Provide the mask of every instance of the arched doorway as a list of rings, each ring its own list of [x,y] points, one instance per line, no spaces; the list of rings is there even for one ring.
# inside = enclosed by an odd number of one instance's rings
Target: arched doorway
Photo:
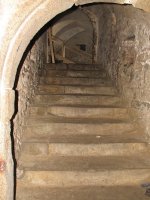
[[[1,37],[3,44],[2,48],[3,52],[1,62],[1,101],[0,99],[1,105],[1,158],[2,184],[2,188],[4,199],[13,199],[13,165],[11,153],[10,125],[10,120],[14,112],[14,97],[15,97],[13,88],[14,84],[15,77],[18,65],[25,50],[29,42],[38,31],[41,27],[58,14],[68,9],[74,5],[74,1],[66,1],[65,3],[60,1],[52,1],[54,2],[46,1],[35,1],[32,3],[24,2],[24,4],[14,6],[11,10],[11,5],[7,4],[7,3],[3,5],[5,9],[12,12],[11,14],[12,20],[10,20],[10,16],[6,17],[6,26],[3,25],[5,34],[9,32],[5,39],[3,34]],[[142,1],[136,1],[136,6],[148,10],[149,1],[143,3]],[[82,4],[91,3],[88,1],[79,1],[76,5]],[[134,4],[135,1],[124,1],[120,3],[127,3]],[[112,1],[112,3],[118,3],[121,1]],[[15,14],[17,13],[21,16],[19,17]],[[11,24],[10,27],[7,25]],[[13,11],[16,9],[16,12]]]

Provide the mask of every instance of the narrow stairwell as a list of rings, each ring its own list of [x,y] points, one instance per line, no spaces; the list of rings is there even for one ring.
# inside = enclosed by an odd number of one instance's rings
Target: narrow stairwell
[[[82,65],[64,64],[62,65],[47,65],[46,74],[42,77],[37,93],[30,109],[30,114],[27,120],[23,140],[21,154],[18,163],[19,167],[24,170],[23,175],[17,181],[17,191],[16,200],[23,200],[82,200],[145,200],[150,198],[145,195],[146,189],[142,186],[150,183],[150,166],[149,145],[146,141],[146,137],[138,125],[134,123],[130,116],[127,108],[108,77],[105,70],[96,65]]]

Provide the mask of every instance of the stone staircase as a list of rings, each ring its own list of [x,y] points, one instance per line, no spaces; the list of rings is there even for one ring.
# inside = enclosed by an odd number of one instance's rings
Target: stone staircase
[[[150,184],[150,162],[149,145],[146,141],[146,137],[138,125],[134,123],[129,114],[129,111],[113,86],[104,69],[99,68],[97,65],[84,65],[62,64],[60,65],[47,65],[45,76],[42,77],[37,93],[30,109],[30,114],[26,122],[25,130],[23,138],[22,149],[18,163],[20,167],[24,172],[21,177],[17,180],[17,187],[16,200],[22,200],[88,200],[144,200],[149,199],[148,187]]]

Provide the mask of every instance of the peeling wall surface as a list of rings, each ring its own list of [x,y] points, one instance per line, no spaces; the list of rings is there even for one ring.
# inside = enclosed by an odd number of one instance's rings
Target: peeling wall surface
[[[14,131],[15,151],[15,158],[17,159],[20,151],[21,145],[21,140],[24,129],[23,127],[25,124],[25,120],[28,115],[29,107],[34,97],[37,86],[39,82],[39,77],[43,71],[46,58],[45,58],[46,38],[46,34],[44,34],[37,40],[28,54],[23,64],[24,65],[19,67],[21,67],[21,71],[19,75],[19,78],[16,90],[18,94],[18,104],[17,113],[14,120]]]
[[[96,6],[95,10],[98,14],[99,26],[99,43],[98,47],[99,63],[105,67],[106,67],[114,83],[117,87],[120,92],[124,97],[129,106],[129,107],[133,108],[133,117],[134,117],[141,122],[147,134],[150,135],[150,125],[149,120],[150,114],[150,14],[138,9],[133,8],[132,6],[107,5]]]
[[[150,0],[94,0],[40,0],[33,0],[35,1],[27,0],[6,0],[4,1],[0,1],[0,25],[1,29],[0,34],[0,166],[0,192],[1,190],[0,200],[13,200],[13,185],[14,181],[13,172],[13,164],[11,142],[11,130],[10,121],[14,113],[15,92],[13,89],[16,74],[19,64],[24,52],[30,41],[39,30],[48,22],[57,15],[70,8],[74,5],[80,5],[95,2],[127,4],[132,4],[136,7],[150,12]],[[122,27],[124,22],[125,24],[129,23],[134,24],[134,29],[136,36],[133,46],[133,34],[129,40],[122,42],[121,44],[119,39],[115,42],[121,45],[121,53],[122,57],[128,56],[130,59],[130,64],[126,63],[123,65],[133,65],[132,61],[134,58],[134,67],[136,64],[136,68],[131,67],[127,68],[121,67],[118,69],[124,71],[124,76],[120,77],[120,82],[118,81],[119,88],[122,88],[123,82],[125,81],[135,86],[134,91],[141,89],[140,90],[140,94],[134,93],[136,96],[136,103],[131,103],[137,106],[145,119],[148,120],[147,114],[149,102],[145,87],[148,87],[148,79],[149,61],[145,62],[144,60],[149,59],[148,45],[149,41],[148,31],[149,23],[146,16],[149,14],[143,14],[143,11],[137,11],[132,14],[122,8],[122,17],[118,18],[116,27],[115,25],[110,27],[115,29],[111,34],[118,34],[118,38],[122,36],[124,31],[118,31],[118,26]],[[125,75],[136,69],[135,77],[130,80],[132,77]],[[116,8],[115,13],[111,18],[111,21],[115,24],[115,14],[117,16],[119,12]],[[111,42],[113,37],[107,34],[105,40]],[[115,64],[113,72],[117,71],[116,61],[110,61]],[[138,73],[142,71],[144,79],[138,77]],[[125,11],[128,16],[126,16],[123,22],[121,18],[125,16]],[[109,9],[106,9],[106,13],[110,16]],[[142,15],[138,18],[138,12],[142,12]],[[123,91],[127,91],[126,86]],[[131,16],[135,19],[130,20]],[[131,53],[126,52],[130,49]],[[139,38],[145,36],[142,40]],[[146,122],[148,130],[148,121]],[[133,55],[137,53],[135,57]],[[138,23],[136,25],[137,19]],[[140,42],[138,43],[138,38]]]

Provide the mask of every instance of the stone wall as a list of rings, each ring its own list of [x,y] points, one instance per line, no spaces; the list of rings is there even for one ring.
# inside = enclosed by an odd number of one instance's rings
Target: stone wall
[[[20,66],[21,70],[19,74],[19,79],[17,84],[16,93],[17,93],[16,97],[18,100],[18,105],[16,106],[17,112],[17,113],[14,120],[14,131],[15,151],[16,155],[15,156],[17,159],[21,146],[21,139],[23,132],[24,128],[23,128],[28,111],[36,90],[38,82],[39,82],[39,76],[44,68],[45,56],[45,50],[46,38],[45,34],[37,40],[34,44],[31,50],[29,51],[27,56],[22,66]]]
[[[124,97],[129,106],[132,110],[133,117],[139,121],[140,121],[144,128],[146,133],[150,136],[150,125],[149,121],[150,113],[150,19],[150,14],[138,9],[134,8],[131,6],[109,5],[102,5],[98,7],[100,11],[98,14],[99,26],[99,43],[98,47],[99,55],[99,63],[108,69],[110,75],[114,83],[117,87],[120,92]]]

